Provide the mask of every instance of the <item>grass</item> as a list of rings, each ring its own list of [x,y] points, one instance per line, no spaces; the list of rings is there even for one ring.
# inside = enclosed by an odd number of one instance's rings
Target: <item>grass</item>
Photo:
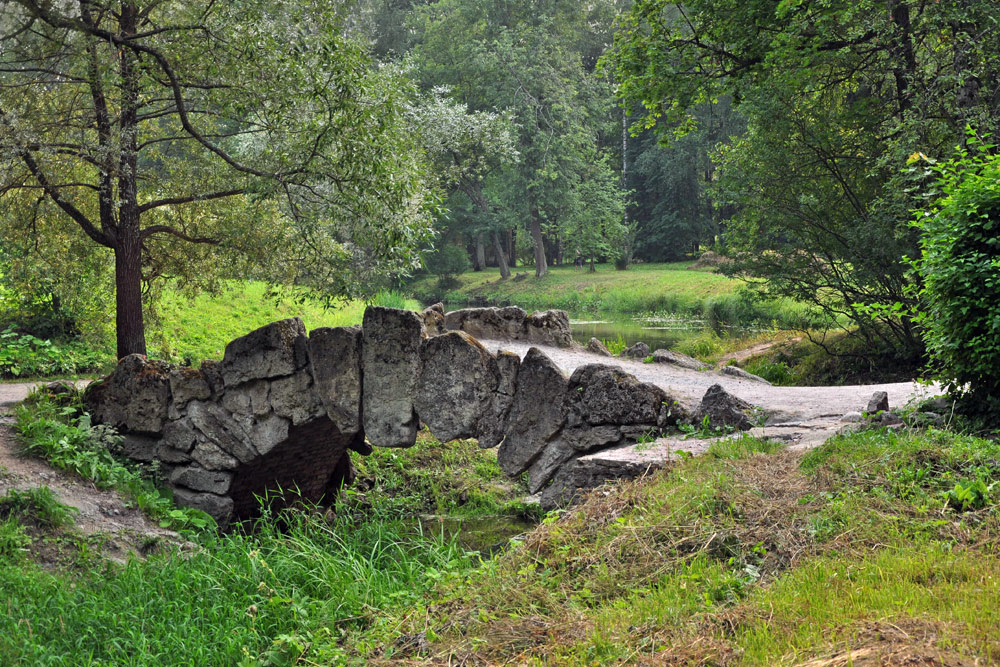
[[[726,323],[746,325],[757,322],[776,322],[781,326],[809,326],[817,322],[805,306],[788,301],[756,303],[741,287],[741,282],[711,271],[691,269],[693,261],[662,264],[635,264],[627,271],[616,271],[612,265],[599,265],[595,274],[570,266],[553,266],[543,278],[535,278],[529,266],[530,275],[523,279],[502,281],[492,272],[467,272],[456,277],[456,287],[446,292],[442,291],[433,277],[424,277],[410,284],[407,289],[421,302],[445,301],[451,305],[518,305],[527,309],[563,309],[571,312],[612,313],[635,315],[647,313],[678,313],[705,319],[710,325]]]
[[[392,617],[349,640],[359,651],[359,664],[394,664],[405,661],[535,664],[796,664],[813,658],[846,655],[845,664],[869,650],[916,657],[929,651],[951,656],[974,656],[989,664],[1000,657],[997,541],[1000,513],[995,494],[978,507],[959,508],[947,499],[957,480],[980,479],[992,493],[1000,479],[996,443],[938,431],[898,433],[882,430],[839,437],[804,456],[750,439],[680,463],[666,473],[592,494],[579,509],[545,521],[522,545],[457,580],[441,586],[403,619]]]
[[[115,489],[134,502],[163,527],[179,531],[193,537],[215,528],[215,522],[210,516],[198,510],[176,507],[169,492],[159,488],[158,471],[155,467],[138,465],[119,454],[121,438],[110,426],[93,425],[88,414],[82,412],[82,397],[76,390],[55,396],[42,389],[33,392],[16,410],[16,426],[24,452],[46,459],[53,467],[76,474],[102,488]]]
[[[196,364],[205,359],[221,359],[226,345],[232,340],[273,321],[298,316],[303,320],[308,330],[321,327],[351,326],[361,323],[366,304],[357,300],[345,303],[329,310],[318,300],[277,299],[269,293],[269,286],[261,281],[231,282],[221,295],[201,294],[192,299],[183,293],[166,289],[158,306],[157,319],[149,329],[150,356],[173,362]],[[406,299],[394,292],[382,292],[373,302],[377,305],[415,309],[420,306],[415,301]]]

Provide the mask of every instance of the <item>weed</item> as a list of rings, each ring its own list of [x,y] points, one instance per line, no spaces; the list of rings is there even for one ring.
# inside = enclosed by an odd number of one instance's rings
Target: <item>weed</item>
[[[0,517],[7,518],[17,518],[23,523],[30,523],[45,528],[58,528],[70,525],[74,522],[74,515],[80,512],[77,508],[65,505],[59,502],[54,493],[47,486],[23,490],[13,489],[9,490],[6,496],[0,497]]]
[[[629,346],[620,332],[615,339],[603,339],[602,341],[606,349],[614,356],[619,356]]]
[[[27,551],[32,542],[31,538],[27,534],[25,527],[13,517],[0,520],[0,568],[9,563],[24,560]]]

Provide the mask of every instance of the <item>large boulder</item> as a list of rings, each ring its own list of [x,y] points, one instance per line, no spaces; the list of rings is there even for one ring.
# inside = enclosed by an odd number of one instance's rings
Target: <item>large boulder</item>
[[[525,327],[526,339],[533,344],[550,345],[561,347],[573,347],[575,343],[572,337],[568,314],[561,310],[549,310],[532,313],[525,321]]]
[[[305,328],[301,320],[297,317],[271,323],[229,343],[226,347],[223,359],[219,367],[226,389],[256,379],[274,378],[291,375],[305,368],[308,362],[307,338]]]
[[[758,409],[752,405],[727,392],[721,385],[715,384],[708,389],[692,418],[695,424],[702,423],[707,416],[709,425],[716,427],[729,427],[741,430],[748,430],[756,425]]]
[[[319,396],[329,418],[343,434],[356,434],[362,430],[361,417],[362,391],[362,331],[360,327],[340,327],[336,328],[319,328],[312,331],[309,338],[309,353],[315,393]]]
[[[482,345],[468,334],[459,330],[426,339],[422,344],[420,353],[421,367],[413,402],[419,417],[440,441],[446,442],[454,439],[476,437],[481,432],[480,423],[489,412],[500,378],[496,360]]]
[[[528,469],[552,438],[559,432],[565,421],[564,401],[569,382],[560,369],[539,348],[531,347],[518,369],[517,386],[510,412],[508,432],[498,451],[498,463],[509,476],[516,476]]]
[[[133,354],[122,358],[113,372],[106,378],[89,386],[85,395],[85,405],[96,422],[111,425],[126,433],[159,434],[167,418],[170,401],[170,375],[173,368],[168,363],[146,359],[143,355]]]
[[[362,327],[363,333],[362,364],[363,372],[362,409],[364,429],[370,444],[381,447],[409,447],[415,443],[418,421],[413,402],[420,368],[420,349],[425,333],[423,321],[418,314],[410,311],[373,306],[366,309]]]
[[[658,386],[640,381],[630,374],[617,367],[600,364],[587,364],[576,369],[570,379],[567,397],[567,411],[574,416],[570,418],[571,425],[582,423],[593,425],[647,425],[651,427],[661,427],[675,423],[682,415],[679,409],[667,410],[677,402]]]
[[[509,307],[469,308],[446,313],[444,317],[445,328],[450,331],[461,330],[476,338],[494,340],[519,340],[525,338],[525,321],[527,314],[524,309],[514,306]]]

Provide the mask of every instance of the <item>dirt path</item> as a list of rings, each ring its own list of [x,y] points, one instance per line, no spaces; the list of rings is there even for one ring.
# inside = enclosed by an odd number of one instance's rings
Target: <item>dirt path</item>
[[[16,432],[13,428],[13,407],[24,398],[36,383],[0,384],[0,496],[13,489],[22,490],[48,486],[62,503],[79,509],[73,529],[84,536],[104,536],[101,546],[106,557],[121,561],[130,553],[142,553],[153,540],[182,541],[177,533],[161,528],[115,491],[103,490],[76,475],[53,468],[40,459],[20,454]]]

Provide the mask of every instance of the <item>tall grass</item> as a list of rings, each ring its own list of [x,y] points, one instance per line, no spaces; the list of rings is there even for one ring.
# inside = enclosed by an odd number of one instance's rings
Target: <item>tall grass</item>
[[[347,628],[364,628],[378,614],[411,606],[444,574],[470,569],[473,561],[453,542],[405,531],[398,522],[375,511],[359,523],[340,517],[329,524],[313,512],[287,511],[259,522],[255,533],[226,535],[188,556],[172,553],[76,576],[46,572],[32,565],[0,561],[0,596],[7,612],[0,616],[0,665],[204,665],[295,664],[315,641],[309,664],[341,664],[337,640]]]

